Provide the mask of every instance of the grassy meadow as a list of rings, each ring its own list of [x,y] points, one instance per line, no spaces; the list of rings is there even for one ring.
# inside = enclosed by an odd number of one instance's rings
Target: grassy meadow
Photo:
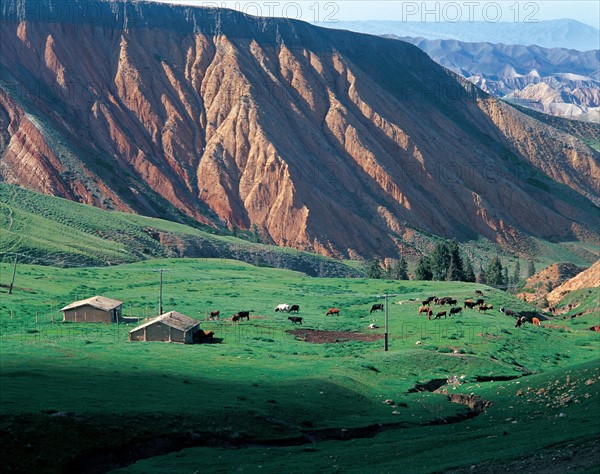
[[[284,469],[295,472],[429,472],[519,458],[550,446],[584,443],[599,437],[600,423],[593,414],[599,409],[600,369],[598,362],[600,339],[589,327],[600,323],[598,290],[571,295],[580,304],[569,313],[544,322],[548,327],[514,327],[514,319],[498,312],[500,305],[522,312],[533,309],[505,292],[485,287],[486,301],[495,307],[485,315],[471,309],[447,319],[431,320],[417,314],[421,299],[431,295],[471,298],[482,285],[453,282],[397,281],[310,277],[298,272],[260,267],[225,259],[161,259],[106,267],[64,268],[18,265],[13,294],[6,293],[13,266],[0,263],[0,391],[2,454],[8,472],[151,472],[280,472]],[[159,269],[163,269],[163,307],[201,320],[201,327],[216,332],[217,343],[186,346],[179,344],[127,342],[127,334],[136,324],[106,324],[62,323],[60,308],[75,300],[99,294],[124,301],[123,315],[141,320],[158,314]],[[383,351],[384,312],[369,313],[370,306],[385,292],[396,295],[389,299],[389,351]],[[290,332],[300,329],[340,332],[330,343],[310,343]],[[273,308],[279,303],[300,304],[303,326],[295,326]],[[460,393],[491,404],[484,407],[453,403],[448,397]],[[250,321],[235,324],[224,319],[240,310],[252,310]],[[222,321],[206,321],[209,310],[221,310]],[[371,335],[371,341],[353,340],[347,332]],[[341,309],[341,316],[324,316],[332,305]],[[571,319],[569,314],[584,310],[587,314]]]

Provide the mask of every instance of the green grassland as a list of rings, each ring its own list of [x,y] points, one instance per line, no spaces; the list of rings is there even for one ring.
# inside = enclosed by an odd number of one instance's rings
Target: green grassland
[[[229,258],[265,266],[298,270],[313,276],[342,277],[362,275],[365,262],[335,260],[311,253],[255,242],[256,236],[247,231],[238,231],[236,236],[226,229],[216,229],[205,226],[194,227],[165,220],[113,211],[107,211],[55,197],[32,192],[16,186],[0,182],[0,261],[12,260],[14,252],[20,254],[25,263],[72,267],[103,266],[131,263],[156,258],[188,257]],[[552,243],[540,240],[530,239],[529,245],[534,251],[536,266],[541,268],[558,261],[570,262],[579,265],[586,265],[596,260],[600,254],[600,249],[595,243],[577,242]],[[470,256],[476,267],[479,261],[485,266],[490,257],[500,255],[505,265],[513,268],[518,258],[516,254],[482,238],[461,243],[462,250]],[[440,238],[414,230],[420,237],[413,242],[402,241],[403,245],[412,250],[408,268],[413,268],[418,256],[431,250]]]
[[[485,288],[486,300],[496,308],[485,315],[471,309],[451,318],[430,321],[416,313],[422,298],[435,294],[465,300],[484,286],[454,282],[422,282],[310,277],[295,271],[259,267],[227,259],[161,259],[104,267],[70,268],[19,265],[12,295],[4,288],[13,271],[9,263],[0,264],[0,413],[1,451],[7,472],[104,472],[122,467],[122,472],[304,472],[438,472],[445,469],[517,459],[552,446],[587,443],[599,437],[600,425],[596,412],[600,398],[599,335],[587,328],[600,323],[598,291],[582,290],[569,296],[585,314],[570,319],[570,313],[544,322],[550,327],[514,327],[514,320],[496,311],[501,305],[522,312],[533,308],[501,291]],[[165,311],[175,310],[201,320],[201,328],[215,331],[218,343],[186,346],[176,344],[127,342],[127,335],[135,323],[114,325],[61,323],[58,309],[76,299],[99,294],[124,301],[124,315],[140,319],[158,314],[158,268],[163,268],[163,303]],[[389,308],[389,351],[383,351],[383,338],[366,343],[344,336],[322,344],[308,343],[288,331],[306,329],[383,335],[384,313],[368,311],[384,292],[392,293]],[[239,310],[253,310],[251,320],[236,324],[226,321],[206,321],[207,312],[218,308],[226,318]],[[447,396],[459,393],[480,397],[492,405],[476,413],[465,405],[451,402]],[[303,326],[293,326],[285,314],[273,312],[277,303],[300,304]],[[442,393],[421,391],[424,383],[438,380]],[[341,308],[341,316],[324,316],[330,306]],[[366,329],[373,322],[381,328]]]
[[[18,253],[25,262],[56,266],[78,267],[115,265],[156,258],[189,256],[230,258],[273,267],[296,269],[312,275],[331,276],[357,276],[359,271],[342,262],[307,252],[267,245],[228,235],[219,234],[216,229],[204,226],[197,228],[165,220],[113,211],[107,211],[63,199],[36,193],[0,182],[0,257],[13,259],[12,254]],[[246,237],[251,238],[248,232],[239,232]]]

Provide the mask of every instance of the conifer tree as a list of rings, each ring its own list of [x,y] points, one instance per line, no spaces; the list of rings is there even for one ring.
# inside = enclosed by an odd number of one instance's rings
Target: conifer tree
[[[464,281],[469,282],[474,282],[476,281],[476,277],[474,271],[471,261],[467,258],[464,267],[465,268],[464,275]]]
[[[419,259],[415,272],[415,278],[418,280],[432,280],[432,275],[430,257],[424,256]]]
[[[503,273],[503,269],[502,264],[498,256],[495,256],[489,263],[486,269],[484,278],[487,285],[498,287],[502,287],[504,283]]]
[[[368,268],[367,267],[366,276],[367,278],[376,279],[381,279],[383,276],[383,272],[379,261],[376,257],[370,264]]]

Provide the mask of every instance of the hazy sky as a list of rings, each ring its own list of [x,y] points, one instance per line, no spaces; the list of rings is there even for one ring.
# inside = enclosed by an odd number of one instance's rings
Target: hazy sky
[[[538,21],[565,18],[571,18],[592,25],[600,30],[600,2],[596,0],[554,1],[523,1],[509,0],[487,1],[480,0],[410,1],[384,0],[372,1],[358,0],[322,1],[310,0],[306,1],[268,0],[247,1],[203,0],[157,0],[171,3],[216,6],[235,9],[252,15],[267,16],[281,16],[313,22],[359,20],[382,20],[443,22],[444,21],[480,21],[484,20],[518,22]]]

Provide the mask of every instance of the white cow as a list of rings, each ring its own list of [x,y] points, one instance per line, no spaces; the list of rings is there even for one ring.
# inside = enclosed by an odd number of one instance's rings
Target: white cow
[[[276,312],[289,312],[290,306],[287,304],[279,304],[275,309]]]

